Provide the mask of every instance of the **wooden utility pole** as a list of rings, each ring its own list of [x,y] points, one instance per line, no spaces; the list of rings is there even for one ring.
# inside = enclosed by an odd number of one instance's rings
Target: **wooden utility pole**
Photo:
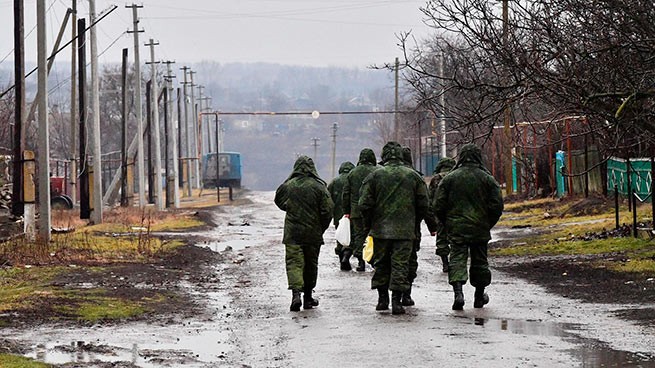
[[[79,54],[78,56],[79,100],[79,152],[80,158],[79,162],[80,168],[79,184],[80,204],[80,219],[89,219],[91,211],[89,197],[89,171],[86,152],[87,148],[86,143],[87,139],[86,124],[86,35],[86,23],[84,18],[78,20],[79,37],[78,50]]]
[[[154,143],[154,169],[155,173],[154,188],[155,202],[156,208],[160,211],[164,209],[163,193],[161,177],[161,153],[160,134],[158,92],[157,73],[157,69],[156,64],[160,63],[155,60],[155,55],[154,46],[159,45],[160,44],[152,39],[144,46],[150,47],[150,52],[151,60],[149,64],[151,65],[151,90],[150,94],[151,100],[151,114],[152,114],[150,130],[150,136]]]
[[[70,196],[74,205],[77,201],[77,163],[76,158],[77,126],[77,51],[77,0],[72,0],[71,41],[71,86],[70,109],[70,124],[71,130],[69,159],[70,163],[69,183],[70,185]]]
[[[503,131],[504,131],[505,144],[503,145],[504,149],[505,164],[504,167],[505,169],[506,193],[507,197],[513,193],[512,146],[512,137],[510,124],[511,114],[511,107],[509,101],[506,100],[503,115],[504,127]],[[503,45],[506,49],[508,45],[509,32],[508,15],[508,0],[503,0],[502,14],[503,20]],[[505,81],[507,81],[507,76],[505,76]],[[506,71],[504,75],[508,75]]]
[[[47,66],[47,45],[46,4],[46,0],[37,0],[37,41],[38,79],[39,101],[38,114],[39,126],[38,139],[38,158],[39,172],[38,176],[39,200],[39,225],[38,230],[39,240],[46,242],[50,242],[51,226],[50,187],[49,141],[48,111]]]
[[[25,115],[26,111],[25,100],[25,71],[24,48],[24,0],[14,0],[14,63],[15,85],[15,117],[13,131],[13,158],[12,209],[12,214],[17,217],[22,216],[24,212],[23,197],[23,187],[24,179],[22,173],[23,152],[25,148]]]
[[[124,48],[122,52],[121,88],[121,101],[122,123],[121,157],[122,161],[121,168],[121,200],[120,202],[122,207],[127,207],[130,203],[129,199],[132,193],[128,193],[128,187],[132,187],[128,185],[128,165],[127,142],[128,138],[127,129],[127,118],[128,114],[127,103],[127,73],[128,53],[128,49]]]
[[[398,114],[399,106],[399,60],[397,57],[395,60],[395,86],[394,90],[395,100],[394,107],[395,105],[394,114],[394,140],[398,142],[400,139],[400,135],[399,118]]]
[[[314,148],[314,155],[313,160],[316,166],[317,164],[317,148],[319,145],[320,138],[314,137],[311,138],[311,139],[313,143],[312,144]]]
[[[133,4],[125,7],[132,9],[133,21],[133,30],[128,32],[134,35],[134,54],[135,81],[136,85],[135,92],[136,108],[137,130],[137,165],[139,206],[142,209],[146,204],[145,191],[145,173],[144,150],[142,109],[142,87],[140,63],[139,40],[139,33],[144,31],[138,28],[139,19],[138,18],[138,9],[144,6]]]
[[[92,121],[91,131],[92,135],[93,169],[93,198],[91,198],[93,204],[91,214],[91,221],[95,224],[99,224],[103,222],[103,215],[102,168],[101,153],[100,120],[99,86],[98,65],[97,39],[96,32],[97,26],[93,25],[90,30],[91,73],[91,87]],[[95,23],[96,19],[95,0],[89,0],[89,7],[90,19],[91,25]]]

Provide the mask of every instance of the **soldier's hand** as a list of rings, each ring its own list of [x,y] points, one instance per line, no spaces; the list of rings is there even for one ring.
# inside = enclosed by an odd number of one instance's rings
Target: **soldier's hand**
[[[430,235],[432,236],[436,236],[437,233],[435,232],[431,232]]]
[[[344,214],[345,219],[346,218],[350,218],[350,214]]]

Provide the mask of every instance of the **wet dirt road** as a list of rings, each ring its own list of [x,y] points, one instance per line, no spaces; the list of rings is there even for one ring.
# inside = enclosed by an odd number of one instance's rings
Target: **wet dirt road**
[[[424,235],[419,262],[419,275],[415,283],[413,295],[417,306],[407,308],[408,315],[394,317],[388,312],[375,312],[377,293],[370,289],[371,268],[364,273],[340,271],[334,251],[333,229],[325,233],[326,244],[321,250],[318,284],[314,295],[320,299],[320,306],[312,310],[289,312],[290,292],[286,288],[283,247],[280,243],[284,214],[272,204],[273,193],[251,193],[252,204],[238,207],[224,207],[214,215],[218,228],[202,234],[208,240],[200,244],[223,254],[224,258],[207,280],[199,284],[188,282],[188,291],[207,301],[207,313],[192,320],[172,320],[156,324],[148,323],[130,324],[114,327],[96,327],[68,329],[46,328],[35,331],[13,331],[12,337],[32,343],[32,351],[27,355],[52,363],[76,362],[82,366],[103,366],[102,362],[115,362],[110,366],[277,367],[364,367],[370,366],[430,367],[442,364],[453,367],[481,365],[488,367],[655,367],[655,328],[633,324],[613,316],[613,311],[639,306],[590,304],[547,293],[541,288],[494,270],[492,284],[488,289],[491,301],[483,310],[472,309],[472,287],[465,285],[466,303],[464,312],[451,311],[452,292],[434,254],[434,238]],[[90,349],[79,349],[77,345],[88,345]]]

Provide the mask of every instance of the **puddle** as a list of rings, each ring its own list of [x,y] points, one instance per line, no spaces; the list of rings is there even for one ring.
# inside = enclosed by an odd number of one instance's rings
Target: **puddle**
[[[655,357],[641,353],[635,353],[617,350],[611,348],[597,341],[585,339],[580,339],[574,332],[580,328],[575,324],[568,324],[548,322],[481,318],[473,318],[473,324],[482,328],[498,331],[505,331],[516,334],[524,335],[561,337],[578,344],[576,348],[569,351],[571,355],[581,362],[581,367],[655,367]]]

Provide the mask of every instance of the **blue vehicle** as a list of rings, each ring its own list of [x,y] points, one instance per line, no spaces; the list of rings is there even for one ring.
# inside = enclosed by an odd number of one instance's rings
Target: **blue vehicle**
[[[202,176],[204,188],[216,188],[217,182],[220,187],[225,187],[240,188],[242,175],[241,166],[241,160],[240,153],[236,152],[220,152],[218,156],[219,158],[219,170],[217,176],[216,167],[216,159],[217,155],[215,152],[204,155],[202,159],[203,174]]]

